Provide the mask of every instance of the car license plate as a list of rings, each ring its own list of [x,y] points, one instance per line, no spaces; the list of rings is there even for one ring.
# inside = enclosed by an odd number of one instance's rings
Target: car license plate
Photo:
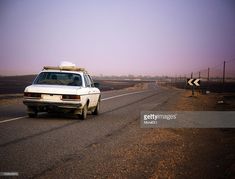
[[[60,100],[62,96],[60,95],[51,95],[53,94],[50,95],[46,94],[42,94],[42,99],[49,100]]]

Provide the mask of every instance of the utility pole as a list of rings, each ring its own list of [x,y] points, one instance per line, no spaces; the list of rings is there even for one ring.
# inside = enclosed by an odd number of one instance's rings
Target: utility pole
[[[226,61],[224,61],[223,66],[223,90],[222,88],[223,91],[221,92],[224,92],[225,78],[225,67]]]
[[[208,72],[207,81],[207,90],[209,90],[209,86],[210,74],[210,68],[208,68]]]

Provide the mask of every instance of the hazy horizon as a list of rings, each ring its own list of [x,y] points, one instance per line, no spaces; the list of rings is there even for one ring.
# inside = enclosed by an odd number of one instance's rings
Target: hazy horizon
[[[191,72],[207,68],[235,58],[235,2],[231,0],[224,1],[218,0],[178,0],[174,1],[166,0],[123,0],[115,1],[103,0],[99,1],[91,0],[84,1],[74,0],[67,1],[59,0],[43,0],[39,1],[35,0],[10,0],[12,1],[2,0],[0,4],[0,58],[1,62],[0,73],[1,76],[36,74],[46,65],[57,66],[63,61],[69,61],[74,63],[78,66],[86,68],[92,74],[98,76],[102,74],[106,76],[115,75],[119,76],[124,75],[146,75],[157,76],[168,75],[170,76],[187,74]]]

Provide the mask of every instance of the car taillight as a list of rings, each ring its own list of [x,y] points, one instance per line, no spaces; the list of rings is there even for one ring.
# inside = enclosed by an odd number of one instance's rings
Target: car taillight
[[[35,98],[41,98],[41,93],[33,93],[25,92],[24,95],[24,97]]]
[[[80,100],[80,96],[78,95],[62,95],[62,100]]]

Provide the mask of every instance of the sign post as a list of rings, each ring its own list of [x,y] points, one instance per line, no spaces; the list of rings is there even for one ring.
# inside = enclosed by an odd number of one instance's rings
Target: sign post
[[[194,96],[194,86],[200,86],[200,79],[196,79],[190,78],[191,79],[187,79],[187,85],[188,83],[191,87],[192,85],[192,96]]]

